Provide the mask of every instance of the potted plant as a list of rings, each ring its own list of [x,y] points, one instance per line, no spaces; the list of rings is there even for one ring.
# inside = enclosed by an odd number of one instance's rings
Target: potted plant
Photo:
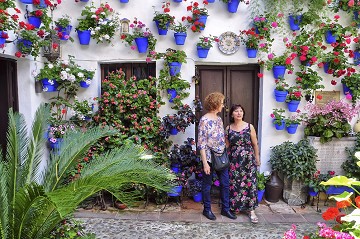
[[[323,46],[316,43],[322,42],[322,35],[320,34],[316,31],[308,31],[304,29],[304,30],[301,31],[301,34],[298,34],[289,46],[294,52],[296,52],[302,66],[309,66],[313,65],[317,62],[321,55],[322,50],[320,46]],[[300,68],[303,70],[303,67]]]
[[[278,20],[283,17],[283,14],[273,15],[275,14],[266,13],[265,15],[261,15],[257,16],[253,19],[253,24],[255,28],[255,32],[265,39],[266,39],[268,46],[271,47],[271,43],[275,40],[271,38],[271,29],[275,28],[279,26]]]
[[[189,196],[193,197],[194,202],[201,202],[202,200],[202,180],[197,179],[193,179],[188,181],[188,192]]]
[[[325,18],[324,22],[320,24],[320,29],[323,33],[325,35],[325,39],[326,43],[331,44],[337,42],[343,42],[344,38],[345,35],[348,30],[352,30],[347,27],[345,27],[338,23],[340,17],[339,15],[335,15],[333,21],[327,18]]]
[[[297,109],[301,100],[302,95],[301,88],[300,88],[296,86],[292,86],[288,88],[288,94],[286,98],[286,102],[288,103],[288,110],[291,112],[296,112]]]
[[[130,23],[130,28],[132,31],[132,33],[125,33],[121,35],[121,39],[131,46],[131,47],[134,51],[136,48],[133,44],[134,40],[136,44],[139,52],[140,53],[146,53],[148,49],[150,53],[151,52],[154,51],[157,40],[143,22],[139,21],[136,17],[134,20],[131,25]]]
[[[36,9],[38,10],[31,11],[27,13],[28,23],[33,25],[35,28],[39,28],[41,24],[42,22],[46,28],[50,28],[49,27],[52,21],[51,16],[50,18],[47,14],[47,9]]]
[[[87,121],[91,119],[93,115],[93,102],[90,101],[85,99],[86,100],[79,100],[77,96],[76,98],[75,96],[73,104],[71,106],[74,115],[73,118],[74,119],[81,121]]]
[[[271,70],[273,71],[273,75],[275,79],[279,79],[279,77],[285,78],[284,77],[286,69],[290,71],[293,71],[293,67],[292,60],[294,59],[295,55],[291,54],[290,56],[287,52],[285,52],[281,55],[277,56],[273,53],[268,54],[268,59],[265,63],[265,65],[267,70]]]
[[[0,46],[2,46],[5,42],[7,38],[8,40],[8,35],[7,31],[13,30],[17,29],[18,25],[18,18],[19,20],[18,14],[21,13],[20,10],[19,11],[16,7],[16,12],[17,14],[10,14],[8,10],[10,10],[10,7],[9,9],[5,8],[0,8],[1,9],[6,9],[0,11]]]
[[[55,21],[56,29],[58,31],[58,35],[61,40],[70,40],[71,42],[75,41],[70,37],[70,33],[72,29],[71,21],[71,17],[68,15],[66,14],[64,15]]]
[[[178,108],[178,113],[173,115],[167,115],[163,117],[162,125],[163,123],[162,131],[164,131],[169,134],[174,135],[175,135],[180,131],[186,132],[185,131],[185,130],[190,124],[194,124],[196,120],[196,116],[195,115],[192,111],[189,105],[183,105]]]
[[[259,48],[259,43],[261,39],[259,35],[259,34],[256,33],[254,28],[250,28],[252,29],[244,30],[240,31],[240,35],[239,36],[241,41],[246,48],[248,56],[248,58],[256,58],[257,52]]]
[[[270,173],[271,172],[267,171],[260,173],[258,170],[257,173],[257,182],[258,196],[258,200],[259,204],[261,202],[265,191],[265,187],[267,182],[270,178]]]
[[[288,133],[291,134],[295,134],[298,126],[305,118],[306,117],[305,114],[299,112],[301,111],[297,110],[297,114],[291,116],[287,118],[285,118],[285,123],[287,130]]]
[[[36,75],[35,79],[42,82],[44,92],[52,92],[57,91],[59,84],[61,69],[60,65],[55,63],[56,64],[50,63],[45,63],[44,67],[40,69],[40,73]]]
[[[273,124],[275,125],[276,130],[283,130],[285,127],[285,116],[283,115],[285,112],[285,110],[281,108],[275,108],[277,109],[273,109],[273,111],[270,115],[270,116],[273,120]]]
[[[179,22],[176,24],[173,22],[174,23],[170,24],[170,29],[174,31],[174,36],[176,45],[184,45],[187,35],[187,30],[189,27],[189,25],[184,25],[183,23]]]
[[[305,182],[309,189],[309,195],[312,196],[318,196],[316,195],[320,192],[325,192],[328,187],[324,185],[319,184],[324,181],[325,182],[331,178],[335,175],[335,172],[333,171],[329,171],[325,174],[320,173],[320,172],[318,169],[311,177],[306,179]]]
[[[162,5],[163,13],[161,13],[157,11],[155,11],[155,15],[153,19],[154,23],[155,22],[158,29],[159,36],[160,35],[166,35],[170,24],[173,24],[174,20],[175,17],[170,15],[168,12],[170,12],[170,3],[171,2],[167,1]]]
[[[239,3],[241,2],[245,2],[244,0],[220,0],[223,2],[229,4],[227,5],[228,7],[228,11],[231,13],[236,13],[238,8]],[[246,2],[247,3],[248,5],[248,2]]]
[[[288,89],[289,85],[287,83],[284,78],[280,77],[277,79],[275,79],[275,83],[276,85],[274,91],[275,98],[277,102],[284,102],[286,101],[286,97],[288,93]]]
[[[335,77],[340,77],[342,76],[346,73],[346,69],[350,66],[349,65],[347,61],[348,57],[344,55],[346,54],[341,49],[337,50],[333,49],[335,50],[325,53],[322,54],[321,59],[322,62],[318,64],[319,66],[324,68],[325,73],[331,74]]]
[[[186,19],[191,25],[190,29],[194,32],[200,32],[203,30],[204,30],[206,23],[208,15],[209,17],[208,11],[206,7],[207,4],[208,6],[208,1],[204,0],[206,1],[203,1],[204,6],[203,7],[199,7],[199,3],[195,1],[190,3],[192,4],[187,7],[187,11],[189,11],[193,14],[190,16],[186,17]]]
[[[76,28],[80,44],[83,45],[88,45],[90,41],[91,35],[91,31],[97,27],[97,22],[95,17],[93,17],[96,8],[93,4],[89,6],[85,6],[81,13],[82,18],[78,19],[78,24]]]
[[[285,201],[292,205],[300,205],[306,202],[307,194],[306,187],[304,183],[306,179],[311,177],[315,173],[316,169],[317,154],[316,153],[317,150],[311,145],[307,139],[303,139],[296,143],[286,141],[282,144],[271,147],[270,162],[272,169],[283,174],[284,178],[284,190],[283,197]],[[297,188],[301,190],[295,191],[291,189],[297,184]]]
[[[177,50],[170,48],[168,48],[165,53],[158,53],[155,55],[155,59],[160,59],[160,58],[164,59],[166,65],[167,64],[169,66],[170,70],[170,76],[174,76],[180,73],[182,63],[186,63],[186,59],[187,55],[186,55],[185,51],[181,50]]]
[[[51,149],[55,149],[56,150],[60,148],[61,146],[62,139],[65,135],[67,131],[71,130],[75,130],[75,129],[74,125],[67,123],[63,123],[61,124],[51,124],[48,131],[48,140]]]
[[[182,105],[182,100],[189,96],[189,92],[185,91],[190,88],[190,83],[186,80],[179,78],[179,74],[175,76],[170,76],[168,67],[166,64],[165,68],[160,70],[160,75],[158,78],[158,85],[159,89],[165,90],[168,94],[169,102],[173,103],[176,105]]]
[[[205,37],[203,36],[199,37],[199,42],[197,43],[197,47],[198,57],[201,58],[206,58],[211,47],[213,47],[213,43],[215,42],[219,42],[219,41],[218,37],[210,35]]]
[[[360,74],[358,73],[354,73],[344,76],[341,80],[342,85],[343,83],[343,90],[345,95],[350,94],[353,103],[357,103],[356,102],[360,97]]]
[[[22,22],[19,23],[18,38],[17,43],[16,43],[18,50],[15,54],[16,57],[24,57],[28,55],[32,55],[35,59],[38,55],[39,57],[41,47],[45,46],[45,45],[49,44],[49,41],[45,39],[46,32],[43,30],[37,30],[33,25]]]
[[[358,109],[350,104],[343,101],[335,101],[333,100],[323,105],[314,105],[309,103],[305,105],[305,109],[307,112],[307,117],[305,121],[305,128],[304,130],[305,136],[313,136],[320,137],[320,142],[325,143],[331,141],[333,137],[340,138],[348,136],[351,130],[351,126],[349,123],[352,119],[358,113]]]
[[[305,93],[305,98],[306,100],[311,102],[313,98],[312,93],[316,90],[325,88],[324,85],[320,84],[321,81],[322,83],[322,78],[318,75],[317,71],[315,71],[310,68],[307,67],[303,70],[295,73],[297,77],[296,78],[296,84],[302,88],[300,89],[303,89]]]

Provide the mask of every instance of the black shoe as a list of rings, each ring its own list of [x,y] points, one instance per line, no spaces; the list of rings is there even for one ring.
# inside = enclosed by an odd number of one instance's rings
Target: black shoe
[[[234,220],[235,219],[238,217],[229,211],[221,211],[221,215],[222,215]]]
[[[212,220],[216,220],[216,216],[211,212],[213,211],[203,211],[203,214],[207,219]]]

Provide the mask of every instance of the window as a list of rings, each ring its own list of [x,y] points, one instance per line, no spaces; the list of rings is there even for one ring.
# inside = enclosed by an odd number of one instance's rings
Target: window
[[[143,79],[147,78],[150,76],[156,77],[156,64],[154,63],[112,63],[110,64],[101,64],[101,79],[104,79],[108,74],[110,72],[122,69],[125,73],[126,79],[128,79],[132,76],[136,76],[137,79]]]

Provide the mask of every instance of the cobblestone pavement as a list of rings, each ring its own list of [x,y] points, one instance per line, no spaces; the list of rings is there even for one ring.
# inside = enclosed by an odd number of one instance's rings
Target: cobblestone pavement
[[[282,201],[272,204],[264,201],[256,210],[260,222],[256,225],[251,223],[247,215],[243,214],[238,214],[237,220],[231,220],[220,215],[220,210],[215,202],[212,209],[217,217],[217,221],[210,221],[201,215],[202,207],[201,203],[194,203],[190,201],[185,201],[180,205],[170,201],[164,210],[164,205],[161,206],[151,205],[117,211],[119,210],[109,207],[107,211],[91,210],[80,210],[75,213],[75,217],[85,223],[87,231],[95,233],[97,238],[106,239],[125,239],[129,238],[150,239],[162,238],[167,239],[182,239],[219,238],[234,239],[238,238],[245,239],[263,239],[282,238],[284,232],[291,228],[292,223],[296,225],[298,235],[304,235],[308,232],[314,232],[316,228],[316,222],[323,222],[320,213],[316,212],[316,207],[308,205],[304,208],[297,206],[291,207]],[[325,210],[326,206],[320,205],[320,209]]]

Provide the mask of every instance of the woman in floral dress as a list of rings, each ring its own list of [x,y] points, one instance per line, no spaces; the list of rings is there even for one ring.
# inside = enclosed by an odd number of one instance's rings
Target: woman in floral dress
[[[260,166],[260,162],[258,144],[255,130],[253,126],[243,120],[245,113],[244,108],[240,105],[233,105],[230,111],[230,125],[226,127],[226,143],[229,150],[230,167],[229,171],[230,183],[230,206],[231,210],[238,213],[245,210],[253,223],[257,223],[258,219],[254,210],[258,206],[257,195],[257,184],[256,177],[257,167]]]

